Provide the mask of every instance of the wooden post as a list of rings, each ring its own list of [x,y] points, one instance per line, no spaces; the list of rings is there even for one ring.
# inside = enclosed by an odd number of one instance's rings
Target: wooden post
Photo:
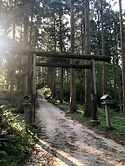
[[[36,55],[34,55],[33,58],[33,85],[32,88],[33,86],[32,92],[33,90],[33,95],[36,95]]]
[[[24,76],[24,86],[23,89],[24,87],[24,92],[26,96],[28,93],[28,67],[26,68],[24,68],[25,75]],[[27,63],[28,61],[28,57],[25,57],[25,65],[29,63]]]
[[[106,124],[109,129],[111,126],[111,121],[110,112],[108,104],[105,104],[105,108],[106,118]]]
[[[36,94],[36,55],[34,55],[33,58],[32,71],[33,69],[32,83],[32,87],[33,101],[33,122],[35,122],[35,108]]]
[[[96,89],[96,79],[95,66],[95,62],[96,61],[92,60],[92,71],[91,69],[92,73],[91,76],[92,74],[92,93],[91,97],[92,105],[92,114],[93,122],[97,122],[98,118],[97,113],[97,104]]]
[[[24,111],[24,118],[27,125],[31,124],[32,122],[32,118],[31,117],[32,115],[31,111],[32,113],[31,106],[31,100],[30,96],[26,95],[23,97],[23,103],[22,103]]]
[[[24,106],[24,118],[27,125],[31,124],[32,123],[31,121],[31,117],[30,114],[31,116],[30,110],[31,112],[31,103],[25,103]]]

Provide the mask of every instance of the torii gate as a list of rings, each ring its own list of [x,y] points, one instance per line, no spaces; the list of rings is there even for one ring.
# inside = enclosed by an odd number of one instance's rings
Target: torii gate
[[[107,56],[97,55],[87,55],[79,54],[61,53],[44,52],[38,51],[33,51],[24,50],[20,51],[17,51],[19,54],[26,55],[30,57],[32,57],[32,72],[29,73],[32,73],[32,91],[33,99],[36,95],[36,66],[48,67],[61,68],[68,68],[83,69],[87,69],[91,70],[92,76],[92,92],[91,96],[92,106],[92,118],[95,122],[96,121],[98,120],[97,113],[97,109],[96,92],[96,83],[95,66],[95,61],[100,61],[109,62],[111,61],[111,57]],[[39,57],[43,57],[60,59],[72,59],[83,60],[87,60],[91,63],[83,65],[69,64],[62,64],[46,63],[36,62],[36,58],[37,56]],[[35,118],[35,110],[34,112],[34,115],[33,122]],[[28,87],[28,81],[26,86]]]
[[[87,55],[77,54],[59,53],[44,52],[36,51],[29,51],[26,54],[28,53],[30,56],[32,53],[33,57],[33,93],[35,96],[36,90],[36,78],[35,80],[36,74],[36,66],[48,67],[59,68],[68,68],[83,69],[87,69],[91,70],[92,76],[92,92],[91,96],[92,104],[92,117],[94,121],[98,120],[97,113],[97,109],[96,92],[96,83],[95,66],[95,61],[102,61],[109,62],[111,61],[111,57],[99,55]],[[36,62],[36,58],[37,56],[42,57],[52,58],[61,59],[70,59],[89,60],[90,62],[90,64],[81,65],[71,64],[62,64],[46,63]]]

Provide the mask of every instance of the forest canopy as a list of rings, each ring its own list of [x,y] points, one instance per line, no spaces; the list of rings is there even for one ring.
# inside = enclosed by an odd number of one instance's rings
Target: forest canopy
[[[17,0],[0,0],[0,43],[1,53],[0,57],[1,67],[1,84],[1,94],[4,91],[9,94],[9,99],[11,102],[15,101],[15,95],[20,100],[24,93],[32,94],[32,75],[26,75],[30,72],[32,64],[27,65],[27,62],[32,63],[32,58],[12,52],[12,50],[22,50],[39,51],[55,53],[67,53],[85,55],[94,55],[111,57],[111,63],[105,63],[101,61],[95,63],[96,83],[97,94],[96,94],[98,103],[100,106],[100,99],[102,95],[107,93],[111,95],[113,99],[117,101],[118,105],[120,105],[120,110],[122,109],[122,105],[124,93],[122,81],[123,81],[122,76],[123,56],[121,40],[121,29],[120,14],[118,10],[114,10],[113,6],[107,0],[93,0],[89,1],[81,0],[76,1],[56,0]],[[76,111],[76,101],[79,103],[84,103],[88,113],[91,109],[91,95],[92,77],[89,70],[83,70],[79,69],[76,71],[65,68],[64,69],[58,68],[55,69],[51,67],[50,68],[37,66],[36,73],[36,78],[38,86],[42,87],[46,86],[51,89],[53,96],[60,99],[62,101],[64,100],[69,101],[69,97],[71,100],[71,109]],[[43,62],[57,64],[61,63],[60,59],[37,57],[36,62],[40,64]],[[88,61],[78,60],[72,61],[68,59],[63,59],[63,65],[69,64],[84,65],[89,63]],[[123,12],[122,18],[124,16]]]

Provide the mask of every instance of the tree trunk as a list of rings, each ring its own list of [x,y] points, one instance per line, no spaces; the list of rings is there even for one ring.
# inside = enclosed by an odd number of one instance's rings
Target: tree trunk
[[[50,88],[50,89],[53,95],[54,91],[54,82],[53,78],[54,80],[53,73],[53,68],[52,67],[48,67],[47,70],[47,87]]]
[[[60,46],[60,52],[64,51],[63,50],[63,46],[62,35],[62,13],[63,15],[62,7],[60,7],[59,19],[60,27],[60,34],[59,32],[60,38],[59,36],[60,40],[59,38]],[[60,102],[63,103],[63,68],[61,68],[60,73],[61,71],[60,80]]]
[[[53,20],[54,34],[54,52],[56,52],[56,47],[57,43],[56,38],[56,23],[55,12],[53,15]],[[52,72],[53,76],[53,84],[52,82],[53,86],[53,97],[56,97],[56,85],[55,87],[56,81],[56,70],[57,69],[53,68],[53,74]]]
[[[84,55],[84,50],[85,50],[85,23],[84,23],[84,10],[82,10],[82,14],[83,16],[82,16],[82,22],[81,22],[81,45],[82,45],[82,54]],[[82,70],[83,73],[83,89],[84,89],[84,93],[83,94],[81,94],[81,102],[83,102],[84,103],[85,102],[85,70]],[[84,3],[83,3],[83,9],[84,9]],[[85,64],[85,61],[84,64]],[[82,98],[83,97],[83,99]],[[83,100],[84,99],[84,100]]]
[[[105,54],[105,39],[104,32],[103,17],[103,0],[101,0],[101,9],[100,13],[101,17],[101,30],[102,28],[101,32],[102,44],[102,56],[106,55]],[[102,71],[102,94],[100,95],[104,95],[106,92],[106,69],[105,62],[103,62]]]
[[[92,116],[91,109],[91,71],[89,70],[85,70],[85,116],[89,117]],[[84,5],[85,9],[84,8],[85,12],[85,53],[86,55],[90,55],[91,51],[90,53],[90,13],[89,4],[89,0],[85,0],[85,7]],[[86,63],[87,64],[88,64],[87,60]]]
[[[77,108],[76,107],[76,73],[75,69],[70,69],[70,111],[71,113],[75,112]],[[74,0],[70,0],[70,11],[71,15],[70,19],[71,23],[71,53],[74,54],[74,42],[75,44],[74,33],[75,33],[74,30]],[[70,63],[73,64],[74,62],[74,60],[71,60]]]
[[[118,58],[117,56],[116,63],[116,71],[117,81],[116,79],[117,83],[118,94],[119,104],[120,108],[119,106],[120,112],[122,112],[122,87],[121,80],[122,82],[121,77],[121,69],[119,65]]]
[[[117,97],[117,83],[116,72],[117,74],[116,67],[116,59],[114,55],[113,57],[113,72],[114,86],[114,98],[116,101]]]
[[[64,83],[63,82],[64,78],[63,80],[64,69],[62,67],[60,73],[61,71],[61,76],[60,83],[61,81],[60,88],[60,102],[63,103],[63,89]]]
[[[13,95],[14,85],[14,76],[13,65],[11,68],[12,72],[11,70],[12,75],[11,73],[10,87],[10,90],[11,100],[13,100],[13,97],[14,93]],[[13,8],[13,41],[15,41],[15,32],[16,34],[15,27],[15,11]],[[15,7],[15,4],[14,5]]]
[[[33,67],[34,57],[32,57],[36,55],[29,55],[28,60],[29,67],[28,68],[28,92],[34,99],[33,88],[33,81],[34,83],[33,76]],[[29,44],[29,49],[33,50],[31,49],[33,49],[32,40],[33,25],[33,11],[31,5],[28,7],[30,7],[29,11],[30,9],[31,21],[31,26],[29,27],[30,31],[29,36],[28,34],[29,38],[29,42],[28,46]]]
[[[25,16],[23,22],[24,27],[23,40],[23,48],[28,49],[28,17],[27,4],[28,6],[27,2],[24,2],[24,8]],[[27,65],[28,65],[27,69],[24,69],[24,71],[26,74],[25,75],[25,79],[23,80],[25,83],[25,94],[28,94],[29,90],[28,89],[28,77],[29,65],[29,61],[28,63],[29,56],[28,56],[26,57],[25,58],[25,62],[23,62]]]
[[[121,44],[121,48],[122,62],[122,83],[123,97],[123,112],[125,118],[125,39],[124,34],[125,36],[123,26],[123,22],[122,7],[122,2],[123,1],[119,0],[119,13],[120,17],[119,15],[120,19],[120,30]]]

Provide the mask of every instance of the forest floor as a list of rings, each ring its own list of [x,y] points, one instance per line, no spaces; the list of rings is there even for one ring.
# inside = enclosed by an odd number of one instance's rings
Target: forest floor
[[[54,105],[50,103],[44,99],[39,99],[39,107],[37,108],[37,112],[36,119],[37,123],[40,128],[39,136],[39,140],[33,152],[32,156],[27,159],[24,166],[43,166],[41,165],[48,166],[125,166],[125,146],[115,143],[113,140],[105,138],[102,136],[97,134],[93,131],[81,124],[76,120],[72,120],[70,116],[66,115],[64,111],[61,110]]]

